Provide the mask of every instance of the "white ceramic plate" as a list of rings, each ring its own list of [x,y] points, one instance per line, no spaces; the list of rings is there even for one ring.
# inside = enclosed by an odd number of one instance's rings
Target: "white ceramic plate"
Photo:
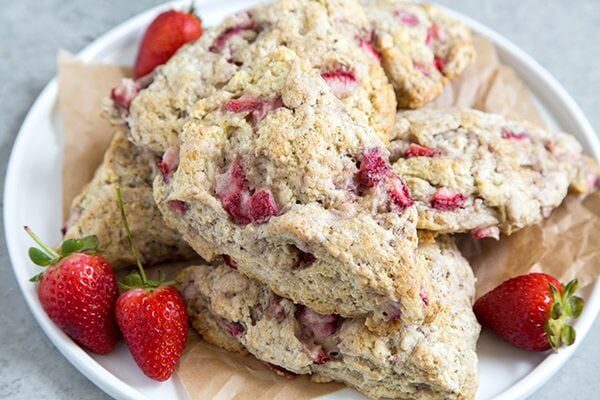
[[[61,224],[60,199],[61,132],[57,110],[57,86],[55,78],[48,84],[31,109],[22,126],[15,143],[8,167],[4,197],[4,216],[6,237],[13,268],[22,291],[33,314],[46,334],[66,358],[82,373],[111,396],[122,399],[187,399],[185,391],[176,377],[165,383],[157,383],[145,377],[133,362],[125,346],[121,343],[115,352],[107,356],[90,355],[75,344],[49,320],[40,306],[34,286],[27,281],[37,270],[27,258],[27,248],[32,244],[21,228],[26,224],[32,226],[41,236],[56,243],[60,240],[59,228]],[[522,351],[508,345],[484,332],[478,344],[481,378],[478,400],[494,400],[522,399],[534,392],[556,372],[573,353],[589,329],[600,308],[600,284],[597,282],[582,292],[588,306],[576,324],[579,338],[576,344],[555,354],[541,354]],[[498,48],[502,62],[514,67],[534,93],[551,126],[573,133],[583,144],[588,153],[600,160],[600,144],[588,121],[566,91],[535,61],[503,37],[475,21],[458,14],[451,13],[468,24],[475,32],[492,40]],[[146,26],[159,12],[172,7],[183,9],[188,7],[188,3],[177,2],[152,9],[124,23],[101,37],[83,50],[79,55],[82,60],[90,62],[132,63],[139,40]],[[196,5],[205,25],[210,26],[219,22],[225,15],[261,2],[257,0],[199,0]],[[326,396],[327,399],[364,399],[357,391],[345,390]]]

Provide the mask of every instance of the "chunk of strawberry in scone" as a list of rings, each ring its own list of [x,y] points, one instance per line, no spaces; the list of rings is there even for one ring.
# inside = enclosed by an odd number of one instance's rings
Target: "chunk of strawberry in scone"
[[[463,206],[467,198],[462,194],[452,191],[446,188],[439,188],[429,202],[432,208],[443,211],[450,211],[454,210]]]
[[[180,200],[172,200],[168,202],[168,204],[171,210],[180,215],[184,215],[188,208],[188,204]]]
[[[244,334],[246,330],[244,326],[241,323],[237,322],[224,321],[224,324],[228,333],[232,336],[236,337],[240,337]]]
[[[129,114],[129,109],[133,99],[137,96],[141,89],[141,85],[135,80],[128,78],[124,78],[118,86],[114,87],[111,91],[111,98],[115,106],[119,111],[124,118]]]
[[[222,51],[227,45],[230,40],[236,36],[240,35],[245,31],[254,29],[254,23],[249,13],[247,12],[242,12],[235,15],[239,20],[237,25],[227,29],[220,34],[213,42],[209,49],[211,52],[218,53]]]
[[[363,189],[368,189],[377,186],[380,182],[394,174],[388,161],[382,156],[379,147],[366,153],[361,161],[358,174],[359,186]]]
[[[243,169],[239,161],[235,161],[229,167],[227,171],[217,177],[216,188],[216,193],[220,200],[224,208],[236,223],[242,224],[255,223],[265,223],[273,216],[278,215],[279,209],[272,193],[269,189],[262,189],[252,195],[248,187]]]
[[[429,148],[415,143],[410,143],[404,155],[405,158],[420,157],[435,157],[439,155],[440,151],[436,149]]]
[[[257,99],[249,96],[243,96],[239,98],[231,100],[225,104],[225,110],[229,112],[240,113],[251,112],[252,124],[256,125],[262,121],[269,113],[284,106],[283,100],[279,96],[266,100]]]
[[[250,197],[247,202],[246,208],[251,221],[255,223],[263,223],[268,221],[272,216],[276,216],[278,213],[278,207],[271,191],[267,189],[262,189]]]
[[[394,14],[394,15],[399,22],[408,27],[414,27],[418,25],[419,25],[419,20],[417,16],[413,13],[407,10],[403,9],[398,9]]]
[[[408,187],[401,181],[391,167],[387,159],[382,156],[379,147],[368,152],[364,155],[359,167],[358,176],[359,191],[364,193],[368,190],[383,185],[384,191],[395,208],[401,211],[410,206],[414,203]]]
[[[429,47],[434,47],[438,44],[443,41],[443,34],[442,30],[437,24],[433,23],[427,30],[426,43]]]
[[[358,87],[359,85],[354,73],[349,71],[337,70],[338,71],[326,72],[321,75],[333,93],[337,98],[342,99],[346,98],[352,94]]]
[[[526,132],[514,132],[513,130],[506,128],[502,128],[502,137],[505,139],[517,142],[521,141],[526,140],[529,138],[529,134]]]
[[[177,170],[179,163],[179,146],[172,146],[167,149],[163,155],[161,161],[157,162],[157,166],[162,175],[165,182],[168,182],[173,173]]]
[[[296,317],[308,334],[309,333],[316,341],[328,338],[337,333],[344,319],[337,315],[333,314],[325,315],[320,314],[307,307],[297,304]]]
[[[492,238],[496,240],[499,240],[500,235],[500,231],[498,227],[496,226],[490,226],[488,227],[483,227],[474,229],[471,233],[472,236],[477,239]]]
[[[375,41],[375,36],[374,32],[372,32],[369,40],[364,38],[358,37],[356,39],[359,45],[365,52],[368,55],[377,61],[381,61],[381,55],[376,49],[374,45]]]

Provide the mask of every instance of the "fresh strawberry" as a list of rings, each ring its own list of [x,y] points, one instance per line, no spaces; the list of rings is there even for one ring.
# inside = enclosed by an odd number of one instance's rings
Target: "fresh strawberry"
[[[577,281],[573,280],[564,287],[555,279],[547,274],[539,273],[532,273],[520,276],[508,280],[482,297],[475,303],[474,310],[477,317],[482,326],[489,328],[499,336],[510,343],[520,348],[537,351],[544,351],[551,348],[557,350],[562,344],[571,345],[575,340],[575,331],[569,324],[570,320],[577,317],[581,314],[584,304],[582,299],[573,295],[577,288]]]
[[[120,295],[116,303],[115,315],[119,327],[136,363],[147,376],[158,381],[164,381],[170,378],[184,350],[188,333],[188,317],[184,301],[180,293],[161,276],[157,281],[148,279],[135,248],[127,220],[119,187],[117,187],[117,198],[123,223],[132,252],[140,272],[131,274],[124,278],[122,285],[127,290]]]
[[[28,234],[41,248],[30,247],[29,256],[34,263],[47,269],[30,280],[39,283],[38,294],[41,305],[51,320],[78,344],[95,353],[106,354],[112,351],[120,338],[114,315],[115,303],[118,296],[118,286],[113,270],[109,264],[98,252],[98,240],[96,236],[89,236],[80,240],[72,239],[65,240],[61,245],[58,253],[44,244],[29,228],[24,227]]]
[[[502,138],[513,141],[517,142],[521,141],[526,140],[529,138],[529,134],[526,132],[515,132],[510,129],[506,128],[502,128],[501,132]]]
[[[134,67],[134,75],[137,79],[150,73],[158,66],[167,62],[176,51],[184,45],[199,38],[203,33],[203,28],[200,19],[191,12],[186,12],[174,10],[169,10],[159,15],[148,27],[142,40]]]
[[[188,329],[188,317],[182,295],[172,286],[151,286],[146,280],[146,286],[129,289],[118,298],[116,306],[116,316],[118,324],[135,361],[142,371],[149,377],[158,381],[164,381],[170,378],[184,350],[187,339]]]

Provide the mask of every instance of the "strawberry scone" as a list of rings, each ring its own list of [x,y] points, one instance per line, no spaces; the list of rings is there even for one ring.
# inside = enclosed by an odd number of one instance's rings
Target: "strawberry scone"
[[[346,319],[336,314],[322,315],[307,307],[278,296],[258,281],[249,279],[225,264],[216,267],[203,265],[188,268],[179,275],[180,289],[186,301],[192,324],[207,341],[229,350],[252,354],[281,374],[290,377],[300,374],[310,374],[315,381],[339,381],[357,389],[372,398],[415,399],[473,399],[477,388],[478,376],[475,346],[480,329],[471,309],[471,300],[474,294],[474,276],[469,266],[450,238],[440,238],[438,243],[421,244],[418,251],[425,258],[430,277],[436,288],[428,300],[437,303],[436,313],[422,325],[406,323],[392,331],[380,334],[369,331],[361,319]]]
[[[286,45],[319,69],[338,97],[347,104],[352,115],[372,127],[385,140],[393,125],[396,106],[393,88],[389,83],[371,45],[356,32],[348,35],[342,33],[356,27],[348,25],[345,29],[340,27],[347,14],[351,12],[355,23],[365,28],[361,32],[369,30],[369,23],[362,8],[355,1],[327,0],[284,0],[271,5],[263,6],[248,12],[242,12],[228,18],[221,24],[207,32],[200,40],[183,48],[173,56],[167,64],[156,69],[148,88],[142,83],[127,82],[133,89],[120,91],[131,95],[123,100],[113,97],[117,112],[112,111],[113,119],[129,125],[133,142],[159,154],[177,142],[177,137],[195,102],[210,95],[226,84],[236,70],[271,51],[279,45]]]
[[[399,108],[420,108],[440,95],[446,83],[461,74],[474,58],[475,53],[470,30],[462,23],[451,18],[435,6],[395,0],[360,0],[372,24],[375,47],[381,56],[381,62],[395,89]]]
[[[262,57],[250,68],[242,70],[217,94],[199,102],[180,136],[181,148],[168,151],[179,151],[179,163],[154,180],[154,197],[168,224],[179,231],[187,242],[207,261],[223,254],[244,274],[267,284],[274,292],[322,313],[334,313],[349,317],[367,316],[370,322],[421,321],[433,308],[422,299],[431,289],[426,269],[417,256],[416,211],[406,186],[393,172],[387,160],[388,153],[380,139],[369,127],[356,122],[316,70],[290,50],[282,48]]]
[[[166,227],[160,213],[153,200],[151,183],[153,174],[152,169],[153,158],[142,153],[126,138],[123,130],[117,130],[108,149],[105,154],[103,162],[96,172],[94,178],[73,201],[65,228],[65,238],[79,238],[93,234],[98,236],[103,257],[115,268],[130,266],[135,264],[122,224],[115,193],[117,184],[121,186],[126,209],[136,246],[143,261],[149,265],[167,261],[187,260],[193,258],[195,254],[176,231]]]
[[[586,193],[595,189],[598,183],[598,167],[595,162],[581,153],[581,146],[572,136],[562,133],[551,133],[528,123],[514,122],[497,115],[471,110],[450,109],[409,111],[398,114],[391,150],[394,170],[406,182],[415,201],[419,213],[418,228],[444,233],[471,232],[477,237],[498,237],[500,230],[507,235],[525,226],[537,223],[550,214],[562,201],[570,188],[577,193]]]

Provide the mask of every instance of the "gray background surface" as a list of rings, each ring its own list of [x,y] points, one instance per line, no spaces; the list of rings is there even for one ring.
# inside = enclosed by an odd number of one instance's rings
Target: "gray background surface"
[[[5,171],[12,144],[22,121],[32,103],[46,83],[55,73],[55,56],[59,46],[75,53],[115,25],[161,1],[155,0],[119,1],[111,0],[76,1],[72,0],[0,0],[0,143],[0,185],[3,189]],[[600,0],[502,0],[437,0],[442,3],[476,19],[503,34],[535,58],[559,80],[582,108],[596,130],[600,131]],[[0,398],[21,399],[99,399],[108,398],[64,359],[40,330],[26,306],[12,273],[2,230],[0,243]],[[568,399],[579,400],[600,398],[600,320],[598,320],[575,354],[555,377],[531,399]]]

